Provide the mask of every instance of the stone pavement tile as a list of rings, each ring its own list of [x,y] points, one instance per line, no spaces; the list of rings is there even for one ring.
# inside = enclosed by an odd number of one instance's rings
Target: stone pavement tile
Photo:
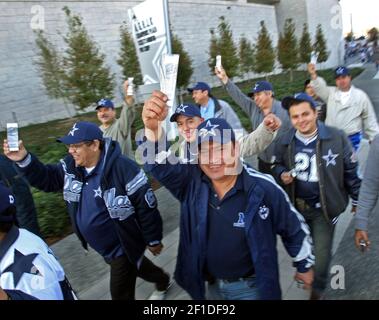
[[[283,299],[286,300],[309,300],[310,292],[301,288],[298,288],[296,282],[293,282],[293,283],[288,290],[284,296],[283,294]]]

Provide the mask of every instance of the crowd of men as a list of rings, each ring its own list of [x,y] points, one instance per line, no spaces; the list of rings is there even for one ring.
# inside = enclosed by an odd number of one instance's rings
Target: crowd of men
[[[355,241],[358,248],[369,248],[368,218],[379,196],[379,171],[376,166],[379,160],[379,127],[373,107],[367,95],[353,85],[349,69],[343,66],[335,69],[335,86],[331,87],[317,74],[315,65],[308,64],[310,78],[304,84],[304,91],[287,96],[280,101],[275,98],[275,90],[269,81],[258,81],[246,96],[231,80],[222,67],[215,68],[215,73],[231,98],[249,116],[253,132],[247,133],[234,110],[228,103],[215,97],[207,83],[199,82],[188,90],[195,102],[180,104],[167,120],[176,123],[180,137],[177,143],[168,143],[163,125],[169,113],[166,94],[156,91],[145,101],[142,112],[144,130],[136,135],[137,149],[133,155],[131,139],[131,127],[135,117],[133,96],[127,95],[129,82],[124,82],[125,102],[118,120],[113,102],[105,98],[96,103],[96,112],[101,125],[83,121],[75,123],[66,135],[56,140],[67,146],[68,154],[58,163],[45,165],[19,141],[19,151],[10,151],[7,139],[3,145],[4,155],[0,159],[6,168],[0,170],[3,182],[0,186],[0,299],[77,299],[63,269],[51,250],[39,236],[39,230],[33,203],[27,204],[26,192],[16,188],[16,179],[32,186],[46,192],[62,192],[74,231],[86,250],[90,245],[110,266],[110,293],[113,300],[134,300],[137,276],[156,285],[156,289],[149,299],[163,300],[172,284],[171,275],[145,257],[145,249],[158,256],[163,250],[162,237],[163,224],[157,201],[146,174],[150,174],[180,201],[179,243],[174,280],[194,299],[219,299],[234,300],[281,299],[277,245],[278,234],[296,268],[294,277],[303,288],[310,291],[310,299],[321,299],[326,288],[334,231],[340,214],[345,211],[351,199],[356,225]],[[372,143],[365,173],[357,159],[364,136]],[[243,159],[252,155],[258,156],[258,164],[256,169]]]

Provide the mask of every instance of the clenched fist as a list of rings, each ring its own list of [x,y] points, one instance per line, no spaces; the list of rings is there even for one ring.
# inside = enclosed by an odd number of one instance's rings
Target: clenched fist
[[[266,116],[265,117],[263,121],[266,128],[274,132],[278,130],[281,126],[282,123],[280,119],[272,113],[271,113]]]
[[[150,140],[156,141],[159,135],[161,126],[160,127],[160,122],[164,121],[167,116],[168,112],[168,108],[167,103],[168,99],[166,95],[159,91],[154,91],[149,99],[145,101],[143,108],[142,114],[142,118],[145,127],[146,137]]]

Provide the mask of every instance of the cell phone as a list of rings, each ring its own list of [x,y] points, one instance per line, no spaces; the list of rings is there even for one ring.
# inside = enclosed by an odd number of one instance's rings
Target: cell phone
[[[318,57],[318,53],[314,51],[312,51],[311,56],[310,63],[316,65],[317,63]]]
[[[19,145],[18,128],[18,124],[16,123],[7,123],[7,139],[9,147],[9,151],[19,151]]]
[[[296,178],[297,174],[297,170],[295,168],[291,170],[290,169],[289,174],[292,176],[290,177]]]
[[[365,251],[367,246],[364,240],[361,240],[360,242],[360,246],[361,252],[364,252]]]
[[[220,72],[221,70],[222,64],[221,59],[221,55],[217,55],[216,58],[216,67]]]
[[[128,79],[128,83],[127,96],[130,96],[134,94],[134,85],[133,83],[134,79],[133,77],[129,77]]]

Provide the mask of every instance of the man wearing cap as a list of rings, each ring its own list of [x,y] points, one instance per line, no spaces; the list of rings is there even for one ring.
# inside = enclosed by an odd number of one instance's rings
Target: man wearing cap
[[[246,134],[245,130],[244,130],[238,117],[230,105],[226,102],[218,99],[214,97],[211,93],[211,89],[207,83],[203,82],[197,82],[193,87],[187,89],[191,94],[192,92],[192,97],[195,102],[200,108],[201,117],[205,120],[212,118],[222,118],[226,120],[231,126],[239,138]]]
[[[206,295],[205,281],[209,280],[208,298],[229,299],[281,299],[279,280],[276,245],[277,234],[281,235],[283,241],[297,268],[296,279],[303,281],[305,288],[309,288],[312,282],[313,272],[311,268],[313,260],[308,228],[300,214],[292,207],[284,192],[270,176],[258,173],[240,160],[239,153],[239,144],[232,128],[225,119],[211,118],[201,123],[197,129],[197,140],[199,156],[199,165],[188,165],[170,161],[169,157],[173,157],[173,153],[168,153],[161,142],[165,140],[160,123],[167,115],[167,96],[157,90],[145,103],[142,114],[145,127],[144,148],[155,148],[153,156],[146,161],[145,168],[173,194],[181,202],[181,219],[177,263],[175,273],[176,282],[182,287],[195,299],[204,299]]]
[[[98,119],[101,123],[100,128],[103,132],[104,137],[110,137],[120,144],[122,154],[127,156],[132,159],[134,159],[131,140],[131,127],[135,118],[135,109],[133,106],[134,100],[133,96],[127,95],[128,89],[128,83],[127,79],[124,83],[124,90],[125,102],[121,110],[120,117],[116,120],[116,111],[113,102],[107,99],[102,99],[97,102],[96,110]]]
[[[293,128],[280,138],[277,144],[276,161],[273,171],[277,180],[285,186],[292,202],[301,213],[310,227],[315,249],[315,279],[312,292],[311,299],[319,299],[326,288],[334,230],[339,216],[347,208],[349,195],[352,199],[354,212],[361,182],[357,175],[357,164],[352,155],[352,147],[347,137],[343,131],[332,127],[326,126],[323,122],[317,121],[316,105],[313,99],[305,93],[300,93],[293,96],[287,97],[282,100],[283,108],[288,109]]]
[[[25,229],[16,227],[16,204],[17,200],[8,188],[7,188],[0,182],[0,300],[72,300],[76,299],[75,295],[65,275],[64,271],[51,250],[42,239]]]
[[[4,143],[4,154],[16,163],[29,181],[31,185],[46,192],[57,192],[63,190],[63,195],[72,223],[75,232],[81,241],[84,248],[88,249],[88,244],[104,258],[106,262],[110,264],[110,288],[112,299],[134,299],[136,278],[138,276],[148,281],[156,283],[157,292],[162,299],[169,284],[170,277],[161,269],[156,266],[143,255],[146,247],[155,255],[159,254],[162,249],[162,220],[157,207],[157,201],[145,174],[134,161],[122,155],[119,144],[109,138],[104,138],[100,128],[91,122],[76,122],[67,135],[57,140],[67,146],[69,154],[56,165],[44,165],[33,155],[28,153],[21,140],[19,151],[10,151],[6,139]]]
[[[183,163],[184,162],[192,163],[197,160],[197,144],[195,142],[196,138],[197,128],[204,120],[201,116],[199,108],[195,105],[191,104],[180,104],[175,110],[174,114],[170,117],[170,121],[177,123],[179,133],[184,140],[179,144],[180,148],[180,157]],[[277,131],[281,125],[281,121],[275,115],[271,114],[258,126],[258,129],[238,139],[241,146],[241,150],[240,152],[242,157],[246,157],[257,154],[264,150],[274,139]]]
[[[341,66],[335,69],[335,79],[336,87],[331,86],[327,86],[325,80],[317,75],[316,66],[310,63],[308,66],[308,71],[312,79],[311,83],[317,95],[326,102],[328,106],[325,124],[336,127],[344,131],[348,136],[356,152],[360,145],[363,133],[366,133],[370,141],[379,133],[379,128],[374,110],[371,101],[365,92],[351,84],[352,79],[348,68]]]
[[[284,132],[288,130],[291,126],[287,112],[282,107],[280,102],[274,98],[273,88],[270,82],[264,81],[258,81],[251,90],[247,96],[231,81],[222,67],[220,68],[215,68],[216,76],[220,79],[229,95],[247,114],[250,118],[253,130],[256,130],[260,124],[268,114],[272,113],[278,117],[281,121],[282,125],[276,137],[271,145],[258,155],[258,168],[260,172],[272,174],[271,167],[275,159],[275,146],[276,142]]]

